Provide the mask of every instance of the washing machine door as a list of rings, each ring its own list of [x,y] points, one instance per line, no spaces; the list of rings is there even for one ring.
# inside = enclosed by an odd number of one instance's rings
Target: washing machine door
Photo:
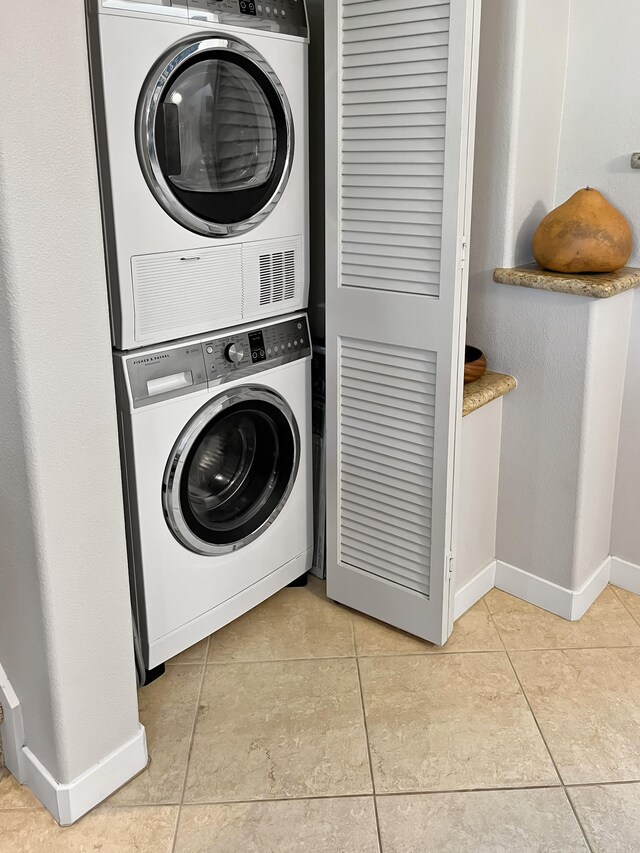
[[[196,553],[214,555],[237,550],[260,536],[275,520],[284,506],[295,481],[300,457],[300,437],[294,415],[284,399],[274,392],[260,386],[247,386],[223,393],[203,408],[188,424],[174,447],[166,468],[163,484],[163,501],[165,517],[172,532],[183,545]]]
[[[291,109],[280,81],[265,59],[250,45],[239,39],[225,36],[183,41],[167,53],[149,75],[139,103],[137,122],[137,140],[139,159],[149,187],[159,203],[177,222],[197,233],[218,237],[226,237],[245,232],[259,224],[275,207],[285,189],[293,161],[294,131]]]

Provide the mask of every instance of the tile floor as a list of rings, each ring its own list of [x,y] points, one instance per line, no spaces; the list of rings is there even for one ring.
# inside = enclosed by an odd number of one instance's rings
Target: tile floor
[[[0,852],[65,851],[212,853],[376,853],[462,853],[466,851],[635,853],[640,850],[640,598],[609,586],[579,623],[569,623],[494,589],[458,621],[451,640],[441,650],[327,601],[321,584],[313,579],[307,589],[289,589],[171,662],[164,677],[140,692],[140,713],[147,730],[151,763],[145,772],[72,828],[60,829],[29,793],[6,774],[0,777]]]

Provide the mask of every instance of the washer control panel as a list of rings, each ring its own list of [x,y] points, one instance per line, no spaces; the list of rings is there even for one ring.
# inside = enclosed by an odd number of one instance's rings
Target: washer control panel
[[[300,315],[245,330],[222,332],[207,338],[192,338],[161,348],[150,348],[127,353],[114,353],[116,373],[127,384],[134,408],[147,406],[259,373],[311,355],[311,338],[306,315]]]
[[[309,36],[305,0],[97,0],[102,7],[134,12],[139,11],[147,15],[157,15],[187,18],[196,23],[214,23],[248,27],[270,32],[276,32],[305,38]]]
[[[207,377],[201,344],[197,341],[180,346],[169,347],[164,350],[144,351],[130,355],[126,359],[129,386],[133,403],[135,408],[173,397],[182,395],[207,387]]]
[[[301,316],[247,331],[224,334],[204,341],[203,348],[208,380],[217,384],[234,379],[236,376],[253,374],[310,355],[311,346],[308,322],[306,316]]]

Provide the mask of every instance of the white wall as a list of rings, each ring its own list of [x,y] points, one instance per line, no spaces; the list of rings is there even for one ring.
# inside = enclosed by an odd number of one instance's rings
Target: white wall
[[[501,433],[503,399],[499,398],[463,418],[459,463],[460,467],[459,482],[455,505],[457,515],[455,528],[456,538],[455,549],[455,592],[459,591],[480,572],[495,561]]]
[[[636,233],[640,228],[637,193],[640,174],[629,170],[630,153],[640,146],[640,117],[632,110],[640,85],[640,62],[637,57],[640,9],[632,0],[617,0],[612,8],[594,0],[530,1],[484,0],[469,308],[469,341],[487,350],[491,368],[513,373],[519,380],[518,394],[505,399],[497,545],[498,559],[572,590],[579,588],[609,554],[614,485],[631,296],[618,297],[606,303],[572,296],[493,285],[492,268],[530,262],[532,233],[543,215],[583,185],[597,186],[630,214]],[[640,399],[636,377],[640,368],[638,346],[631,349],[626,391],[614,520],[614,553],[640,563],[640,533],[629,532],[631,505],[637,505],[640,461],[634,429],[640,418]],[[637,312],[631,339],[638,333]]]
[[[470,255],[470,280],[467,341],[487,351],[490,368],[512,374],[518,379],[518,393],[506,397],[504,403],[497,542],[497,556],[501,560],[565,586],[573,584],[573,528],[575,524],[579,459],[567,449],[580,428],[585,370],[583,360],[575,357],[575,342],[588,336],[589,312],[573,297],[495,285],[492,280],[494,267],[532,261],[529,243],[538,221],[554,204],[568,37],[569,1],[483,0],[476,155]],[[559,341],[559,350],[550,351],[551,340]]]
[[[0,124],[0,466],[3,478],[0,500],[0,661],[22,704],[27,746],[58,783],[71,782],[139,732],[132,648],[127,573],[103,255],[90,100],[83,4],[77,0],[61,0],[38,4],[26,21],[23,4],[4,3],[0,31],[0,75],[5,119]]]
[[[611,539],[611,554],[640,566],[640,525],[638,519],[640,503],[640,292],[635,292],[634,297],[634,306],[631,322],[631,327],[618,454],[618,463],[615,490]]]
[[[616,0],[611,4],[604,4],[599,0],[580,0],[574,2],[571,15],[568,65],[557,184],[556,203],[562,202],[578,188],[587,184],[597,188],[628,217],[634,233],[635,248],[631,265],[640,266],[640,171],[631,171],[629,162],[631,153],[640,149],[640,112],[637,107],[640,84],[640,6],[636,0]],[[637,521],[640,492],[640,294],[636,293],[626,379],[611,546],[613,554],[640,565],[640,526]]]

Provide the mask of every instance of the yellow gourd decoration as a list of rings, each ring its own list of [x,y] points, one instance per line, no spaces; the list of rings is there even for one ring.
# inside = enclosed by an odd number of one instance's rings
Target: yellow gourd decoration
[[[612,272],[626,265],[633,250],[631,229],[624,215],[607,201],[597,190],[588,187],[578,191],[565,202],[545,216],[534,235],[533,244],[533,253],[536,261],[541,267],[563,273],[599,273]]]

